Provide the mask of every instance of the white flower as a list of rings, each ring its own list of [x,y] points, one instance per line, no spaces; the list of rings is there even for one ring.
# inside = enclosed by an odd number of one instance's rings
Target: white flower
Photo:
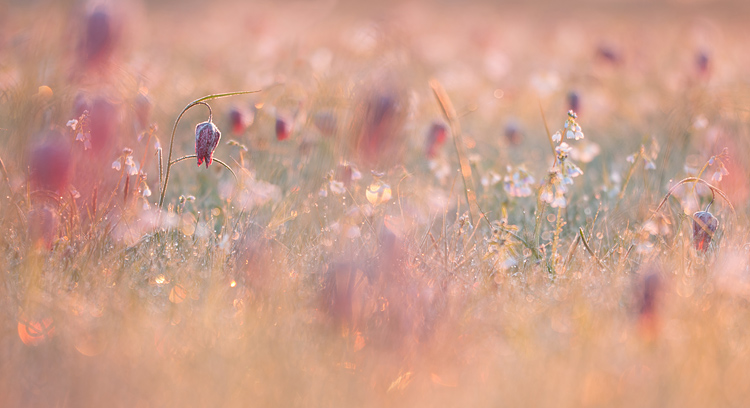
[[[72,119],[67,122],[66,126],[71,128],[72,130],[76,130],[76,128],[78,124],[78,120],[74,119]]]
[[[559,130],[552,135],[552,139],[555,143],[559,143],[562,139],[562,136]]]
[[[121,162],[119,158],[113,162],[111,168],[117,171],[121,170]]]

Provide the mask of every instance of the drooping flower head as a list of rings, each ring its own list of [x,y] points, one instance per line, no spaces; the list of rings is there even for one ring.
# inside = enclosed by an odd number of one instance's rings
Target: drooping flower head
[[[717,228],[719,223],[717,218],[707,211],[698,211],[693,216],[693,243],[696,249],[696,250],[704,252],[707,250]]]
[[[207,168],[212,162],[213,153],[217,146],[221,137],[221,133],[218,128],[210,121],[199,123],[196,127],[196,137],[195,148],[198,167],[205,161]]]

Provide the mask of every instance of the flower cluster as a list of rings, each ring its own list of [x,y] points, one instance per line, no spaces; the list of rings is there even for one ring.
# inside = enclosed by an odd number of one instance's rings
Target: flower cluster
[[[569,139],[579,140],[584,138],[580,125],[576,122],[577,115],[574,111],[570,110],[568,113],[568,117],[564,125],[564,129],[562,131],[558,131],[553,134],[552,138],[555,143],[560,143],[562,140],[562,134],[564,133],[566,138]]]
[[[503,187],[507,194],[513,197],[526,197],[531,195],[532,191],[531,187],[535,181],[533,177],[522,166],[515,169],[515,171],[508,165],[508,173],[503,180]]]
[[[85,109],[78,119],[72,119],[67,122],[66,126],[71,128],[71,129],[76,135],[75,140],[82,142],[84,146],[84,150],[88,150],[92,147],[91,142],[91,134],[89,120],[89,111]]]
[[[729,175],[729,173],[726,168],[724,162],[729,159],[729,155],[728,148],[725,147],[719,155],[715,155],[710,158],[708,162],[708,166],[716,166],[714,172],[712,176],[712,181],[718,182],[722,181],[723,177]]]
[[[143,199],[143,208],[147,210],[151,207],[146,198],[151,196],[152,192],[147,182],[147,175],[136,162],[133,157],[133,150],[129,148],[124,148],[120,156],[112,163],[111,167],[116,171],[122,171],[125,176],[138,176],[136,180],[137,190],[140,194],[139,197]]]
[[[139,169],[132,155],[133,151],[129,148],[124,148],[122,153],[112,164],[112,169],[119,171],[123,169],[123,164],[125,167],[125,172],[130,176],[136,175],[139,173]]]
[[[565,197],[568,187],[573,184],[573,179],[583,174],[582,170],[570,160],[570,155],[572,148],[567,143],[562,141],[563,133],[567,139],[578,140],[585,138],[580,126],[576,121],[577,115],[571,110],[565,123],[563,131],[557,131],[552,137],[552,141],[559,144],[554,148],[555,152],[555,161],[553,166],[549,171],[545,183],[542,187],[540,193],[540,199],[548,203],[554,208],[564,208],[568,205]]]
[[[564,208],[568,205],[564,195],[567,190],[565,185],[562,181],[561,172],[556,168],[551,168],[548,173],[548,175],[545,183],[542,187],[540,194],[540,199],[548,203],[554,208]]]

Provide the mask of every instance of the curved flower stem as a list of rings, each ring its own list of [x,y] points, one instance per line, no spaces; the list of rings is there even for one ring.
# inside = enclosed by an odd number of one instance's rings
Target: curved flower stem
[[[230,171],[234,178],[236,183],[239,184],[239,179],[236,174],[231,168],[231,167],[224,162],[214,157],[213,160],[214,161],[220,164]],[[191,155],[187,155],[176,159],[168,164],[170,166],[185,160],[192,158],[196,158],[198,156],[194,154]]]
[[[158,205],[159,209],[163,208],[163,206],[171,168],[172,164],[172,154],[174,141],[177,127],[183,115],[191,108],[199,104],[202,104],[207,106],[209,110],[209,122],[212,118],[212,114],[210,106],[205,101],[231,96],[261,92],[258,90],[254,91],[242,91],[208,95],[198,99],[188,104],[180,113],[174,124],[170,140],[169,152],[168,154],[166,171]],[[216,161],[228,168],[226,164],[218,160]]]
[[[732,211],[732,213],[736,215],[736,211],[727,196],[723,191],[700,178],[696,177],[688,177],[676,183],[667,193],[663,198],[655,210],[646,220],[641,227],[638,235],[642,232],[646,223],[652,219],[661,209],[677,188],[683,184],[690,183],[694,183],[693,187],[699,183],[703,184],[711,190],[712,194],[712,199],[711,203],[713,203],[713,194],[720,196],[727,204]],[[632,242],[625,255],[626,260],[635,244]]]

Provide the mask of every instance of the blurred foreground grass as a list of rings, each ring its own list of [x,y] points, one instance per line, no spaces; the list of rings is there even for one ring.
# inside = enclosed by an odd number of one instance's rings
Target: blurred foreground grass
[[[0,73],[0,232],[0,402],[4,406],[681,406],[745,406],[750,394],[748,233],[750,89],[747,12],[743,5],[709,6],[495,7],[486,4],[408,3],[381,9],[322,2],[192,5],[180,10],[172,3],[112,5],[98,9],[71,2],[0,6]],[[196,168],[192,159],[174,166],[163,212],[156,210],[160,189],[158,148],[167,150],[173,121],[188,101],[217,92],[259,89],[261,93],[209,101],[222,138],[215,154],[237,172],[239,185],[222,166]],[[693,213],[710,205],[712,193],[702,185],[684,184],[655,211],[672,185],[696,175],[725,192],[735,211],[717,195],[709,209],[720,223],[706,251],[696,248]],[[177,130],[174,157],[194,153],[194,125],[207,119],[207,110],[200,105],[187,113]],[[460,145],[430,87],[431,78],[446,87],[462,128]],[[470,215],[456,148],[462,147],[483,217]],[[570,152],[547,136],[562,128],[572,107],[585,139],[563,139]],[[558,147],[558,166],[574,162],[583,173],[561,184],[548,176],[555,157],[549,143]]]

